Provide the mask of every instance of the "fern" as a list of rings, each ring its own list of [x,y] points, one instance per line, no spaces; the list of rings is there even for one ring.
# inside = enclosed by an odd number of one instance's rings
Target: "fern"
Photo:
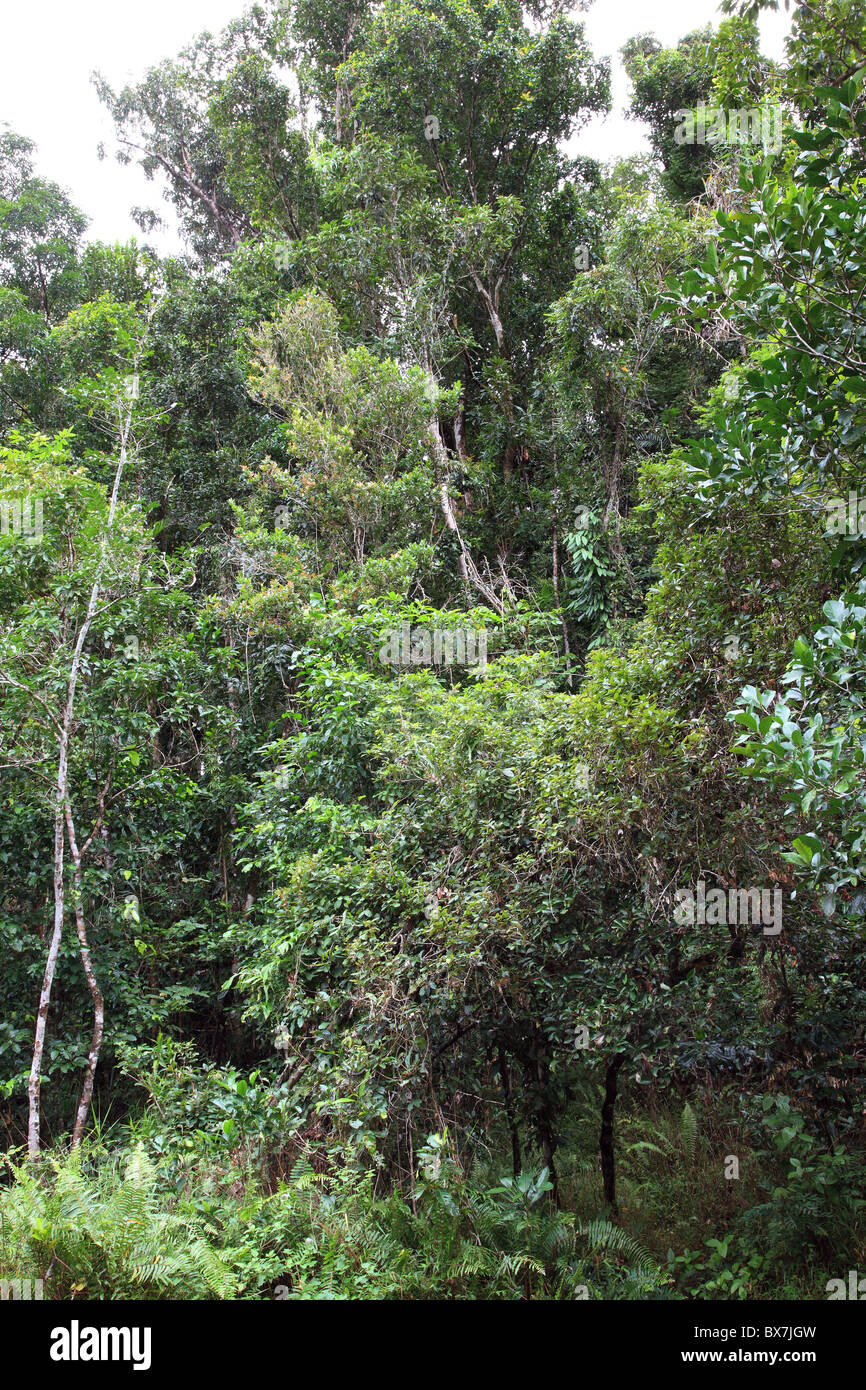
[[[690,1104],[686,1100],[680,1122],[680,1134],[684,1150],[689,1164],[694,1161],[697,1148],[697,1137],[698,1129],[696,1116]]]
[[[622,1255],[637,1268],[646,1271],[660,1271],[660,1267],[654,1258],[638,1241],[622,1228],[604,1220],[597,1220],[579,1228],[579,1232],[588,1239],[593,1249],[601,1249]]]
[[[47,1161],[38,1176],[23,1165],[9,1164],[14,1183],[0,1194],[0,1274],[44,1278],[55,1297],[84,1293],[93,1298],[159,1297],[165,1295],[191,1299],[208,1297],[231,1298],[237,1286],[226,1264],[204,1235],[199,1218],[191,1213],[172,1210],[156,1196],[156,1169],[140,1145],[131,1151],[122,1180],[108,1165],[97,1179],[84,1176],[80,1152]]]

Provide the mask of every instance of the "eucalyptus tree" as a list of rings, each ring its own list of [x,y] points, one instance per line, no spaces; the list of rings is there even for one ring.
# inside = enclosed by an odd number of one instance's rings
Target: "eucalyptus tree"
[[[222,82],[235,66],[266,52],[274,56],[274,24],[261,5],[255,5],[240,19],[233,22],[217,37],[204,32],[177,57],[149,70],[143,82],[115,92],[105,77],[95,73],[93,79],[97,94],[112,116],[116,133],[115,157],[120,164],[138,163],[149,180],[161,175],[164,198],[173,204],[195,253],[206,259],[219,258],[238,246],[253,229],[252,210],[234,196],[226,176],[228,157],[210,115],[212,103],[219,97]],[[151,229],[160,216],[155,210],[140,209],[135,212],[144,231]]]
[[[560,145],[609,102],[609,73],[592,56],[579,23],[565,17],[562,9],[545,7],[531,26],[520,5],[512,3],[385,4],[364,27],[358,43],[342,69],[350,92],[355,132],[368,131],[415,151],[434,173],[439,197],[454,217],[458,268],[467,285],[453,305],[456,316],[481,343],[484,360],[480,373],[494,407],[504,413],[501,446],[505,478],[514,470],[520,444],[516,410],[526,385],[525,337],[517,308],[526,292],[546,298],[545,283],[531,273],[533,241],[543,239],[559,216],[560,188],[571,171]],[[510,219],[509,235],[490,235],[492,222]],[[482,325],[493,341],[484,346]]]

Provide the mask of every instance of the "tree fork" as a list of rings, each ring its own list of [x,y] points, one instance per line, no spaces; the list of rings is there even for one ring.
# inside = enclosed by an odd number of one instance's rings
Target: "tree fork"
[[[53,721],[59,726],[57,777],[54,811],[54,853],[53,876],[54,898],[54,925],[40,993],[31,1066],[28,1083],[28,1153],[31,1161],[38,1161],[40,1146],[40,1108],[42,1069],[47,1021],[63,930],[64,909],[64,822],[68,799],[68,756],[72,737],[75,702],[82,655],[99,603],[106,552],[104,538],[101,553],[85,616],[78,634],[72,658],[62,721]],[[114,523],[121,481],[127,460],[127,447],[132,424],[133,406],[131,402],[119,424],[120,453],[110,498],[106,530],[110,531]],[[140,360],[137,354],[132,364],[134,373]],[[90,1073],[89,1062],[85,1088]]]

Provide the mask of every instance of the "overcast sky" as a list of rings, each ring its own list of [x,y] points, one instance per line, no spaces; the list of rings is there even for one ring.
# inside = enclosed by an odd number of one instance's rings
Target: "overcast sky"
[[[38,143],[37,171],[67,188],[76,203],[91,220],[88,237],[110,242],[140,235],[128,214],[130,206],[150,206],[165,214],[172,230],[150,237],[164,253],[180,250],[171,209],[163,204],[159,183],[149,183],[138,168],[117,166],[112,157],[100,163],[96,151],[100,140],[112,148],[112,128],[88,79],[94,68],[102,72],[115,89],[141,78],[148,67],[174,54],[204,28],[215,32],[245,9],[245,0],[148,0],[141,5],[125,0],[2,0],[0,23],[0,121]],[[666,45],[717,17],[716,0],[598,0],[584,17],[588,36],[597,55],[614,56],[626,39],[639,32],[651,32]],[[620,66],[614,80],[614,110],[605,121],[594,121],[577,143],[580,151],[605,159],[634,152],[645,145],[641,126],[620,116],[627,97],[627,82]],[[768,14],[761,21],[764,52],[781,58],[789,16]]]

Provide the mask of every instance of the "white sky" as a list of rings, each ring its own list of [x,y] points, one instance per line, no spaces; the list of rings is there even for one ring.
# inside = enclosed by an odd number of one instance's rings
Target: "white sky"
[[[65,187],[91,221],[87,237],[110,242],[140,235],[129,215],[130,206],[152,207],[165,216],[171,230],[149,238],[166,254],[181,250],[170,207],[163,203],[159,182],[149,183],[137,167],[117,165],[111,156],[113,129],[88,80],[92,70],[99,69],[115,89],[142,77],[147,67],[175,54],[202,29],[216,32],[245,9],[245,0],[148,0],[140,5],[124,0],[0,0],[0,121],[37,142],[37,170]],[[599,0],[582,18],[597,56],[612,56],[634,33],[653,32],[666,46],[717,17],[716,0]],[[614,82],[614,110],[605,121],[594,121],[577,141],[581,152],[604,159],[629,154],[645,146],[641,125],[621,118],[629,86],[619,63]],[[789,16],[772,14],[762,16],[763,49],[770,57],[781,57]],[[103,140],[110,157],[100,163],[95,150]]]

